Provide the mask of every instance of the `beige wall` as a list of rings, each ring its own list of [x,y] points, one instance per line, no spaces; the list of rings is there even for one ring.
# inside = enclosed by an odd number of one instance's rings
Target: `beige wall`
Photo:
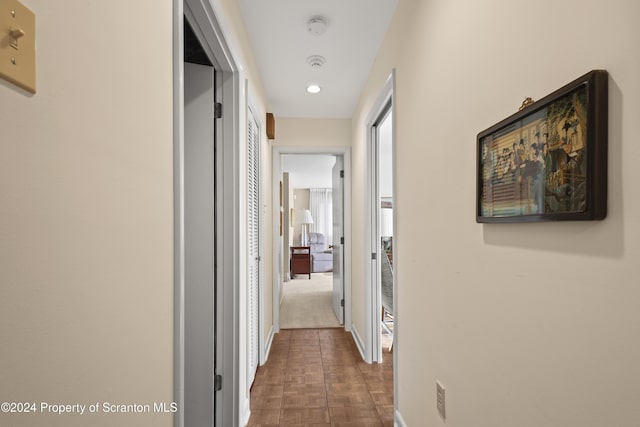
[[[294,243],[294,230],[296,218],[294,204],[294,191],[291,185],[291,180],[289,180],[288,193],[284,197],[288,199],[289,212],[284,212],[284,216],[288,216],[289,220],[288,240],[285,243],[285,245],[292,246]],[[292,213],[292,208],[293,210],[293,216]]]
[[[302,229],[302,225],[299,221],[301,220],[302,216],[302,210],[309,209],[310,197],[310,189],[294,189],[294,201],[295,219],[293,235],[293,243],[300,246]]]
[[[351,145],[351,119],[316,119],[294,118],[284,118],[276,117],[275,121],[276,125],[276,139],[273,141],[275,145],[281,146],[324,147],[342,147]]]
[[[0,358],[4,365],[0,390],[0,401],[28,401],[60,403],[136,403],[171,402],[173,398],[173,153],[172,1],[142,0],[133,4],[119,0],[109,2],[68,1],[64,8],[41,0],[24,1],[37,14],[37,94],[32,96],[0,81],[1,143],[0,170]],[[241,79],[249,81],[249,98],[258,110],[266,111],[263,91],[235,1],[213,1],[228,41],[242,70]],[[15,426],[66,426],[77,423],[95,426],[172,426],[172,414],[55,416],[39,414],[27,416],[0,415],[0,423]],[[272,223],[271,148],[264,134],[262,140],[264,224]],[[264,227],[264,294],[272,294],[272,230]],[[272,302],[264,300],[265,341],[272,326]]]
[[[173,269],[172,58],[172,6],[169,0],[91,2],[68,0],[62,8],[59,3],[41,0],[23,1],[37,16],[37,92],[33,97],[4,82],[0,83],[0,152],[0,361],[0,401],[67,403],[147,403],[173,401]],[[0,414],[0,424],[15,426],[172,426],[172,414],[117,415],[109,414],[56,416],[39,414]]]
[[[442,426],[435,404],[435,381],[440,380],[447,389],[447,423],[451,427],[637,426],[640,412],[637,400],[640,393],[640,310],[640,235],[638,183],[640,179],[637,120],[640,115],[640,54],[638,49],[640,4],[634,0],[601,0],[453,2],[442,0],[401,0],[354,117],[353,177],[354,297],[363,293],[362,247],[362,191],[364,187],[364,120],[391,70],[397,69],[396,108],[397,233],[394,239],[398,287],[398,328],[399,410],[407,426]],[[526,95],[538,99],[593,68],[609,69],[609,215],[605,221],[510,225],[481,225],[474,222],[475,192],[475,143],[477,133],[515,112]],[[365,318],[354,308],[354,322],[360,328]]]
[[[291,223],[293,207],[293,189],[290,185],[289,172],[283,172],[281,181],[282,189],[281,198],[282,202],[282,206],[280,210],[280,214],[282,217],[282,233],[281,244],[285,249],[292,246],[293,238],[293,232],[294,224]],[[289,257],[285,256],[282,259],[282,264],[281,268],[283,281],[288,281],[290,276],[290,262]]]

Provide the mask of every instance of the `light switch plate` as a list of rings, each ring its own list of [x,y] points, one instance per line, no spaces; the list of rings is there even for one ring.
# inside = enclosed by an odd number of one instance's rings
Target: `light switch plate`
[[[35,14],[16,0],[0,0],[0,77],[32,93],[36,93],[35,31]],[[11,36],[12,32],[21,30],[22,35],[17,38]]]

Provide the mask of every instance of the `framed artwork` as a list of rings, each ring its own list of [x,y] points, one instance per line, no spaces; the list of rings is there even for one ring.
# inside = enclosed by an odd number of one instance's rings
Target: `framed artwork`
[[[607,200],[607,162],[608,74],[605,70],[593,70],[536,102],[524,103],[520,111],[477,135],[477,174],[476,221],[480,223],[502,223],[571,220],[600,220],[606,218]]]

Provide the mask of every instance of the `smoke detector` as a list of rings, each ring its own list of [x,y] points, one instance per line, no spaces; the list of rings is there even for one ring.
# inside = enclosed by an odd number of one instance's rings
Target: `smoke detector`
[[[318,69],[322,67],[325,64],[326,60],[325,58],[319,55],[312,55],[307,58],[307,61],[310,66],[314,69]]]
[[[317,36],[323,35],[326,30],[327,26],[325,18],[317,16],[311,18],[307,23],[307,32],[312,35]]]

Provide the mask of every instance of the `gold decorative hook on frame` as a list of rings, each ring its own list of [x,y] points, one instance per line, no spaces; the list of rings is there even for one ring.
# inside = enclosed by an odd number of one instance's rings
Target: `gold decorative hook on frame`
[[[521,106],[520,106],[518,111],[521,111],[527,108],[532,105],[535,101],[530,97],[526,97]]]

